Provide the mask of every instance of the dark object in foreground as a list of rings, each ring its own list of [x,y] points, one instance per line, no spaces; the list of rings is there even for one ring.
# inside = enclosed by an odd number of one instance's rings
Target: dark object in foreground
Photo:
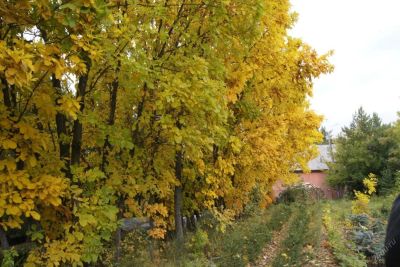
[[[387,267],[396,267],[400,266],[400,194],[396,199],[393,204],[388,223],[387,228],[385,242],[385,252],[386,250],[385,258],[385,262]]]

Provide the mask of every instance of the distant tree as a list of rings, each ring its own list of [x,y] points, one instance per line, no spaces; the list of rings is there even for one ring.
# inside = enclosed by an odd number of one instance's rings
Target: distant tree
[[[320,130],[319,130],[320,132],[323,136],[323,138],[320,144],[330,144],[332,139],[332,131],[328,131],[324,126],[321,126]]]
[[[399,146],[399,140],[395,134],[395,128],[389,124],[383,124],[379,117],[375,112],[370,117],[361,106],[354,115],[350,126],[344,127],[336,142],[335,162],[331,164],[328,179],[329,183],[334,186],[345,186],[350,190],[361,190],[363,185],[362,180],[370,173],[375,173],[378,177],[378,191],[381,195],[394,187],[396,171],[400,169],[400,164],[399,157],[400,153]]]

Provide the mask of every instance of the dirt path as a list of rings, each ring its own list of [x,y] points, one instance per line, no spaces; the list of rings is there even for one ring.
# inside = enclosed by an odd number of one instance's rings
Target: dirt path
[[[258,259],[256,263],[250,266],[259,267],[266,267],[271,266],[272,262],[275,257],[275,256],[280,250],[280,245],[285,238],[286,238],[288,231],[288,229],[294,217],[293,214],[292,214],[289,220],[282,226],[280,230],[276,231],[273,235],[270,243],[263,249],[262,256]]]
[[[327,240],[327,235],[326,230],[324,226],[322,226],[322,233],[320,247],[315,249],[317,250],[314,252],[315,258],[304,265],[306,267],[315,267],[319,266],[324,267],[337,267],[338,265],[335,260],[334,256],[331,251],[329,244]]]

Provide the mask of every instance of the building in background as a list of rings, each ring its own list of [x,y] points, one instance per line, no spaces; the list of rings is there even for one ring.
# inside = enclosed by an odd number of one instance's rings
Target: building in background
[[[317,157],[308,162],[308,166],[310,170],[309,174],[302,171],[304,170],[299,169],[294,172],[299,175],[300,183],[308,184],[321,189],[324,193],[325,197],[330,199],[342,197],[342,193],[329,186],[327,182],[327,172],[329,169],[328,163],[332,162],[334,161],[333,154],[335,148],[334,145],[318,145],[318,149],[319,153]],[[278,181],[273,187],[274,197],[278,197],[281,192],[285,190],[285,186],[282,185],[282,182]]]

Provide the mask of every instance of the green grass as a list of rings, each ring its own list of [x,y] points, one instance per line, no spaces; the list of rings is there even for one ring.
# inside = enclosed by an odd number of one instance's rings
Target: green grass
[[[370,204],[369,204],[371,212],[371,214],[374,218],[378,218],[386,221],[389,217],[393,201],[395,200],[396,196],[395,194],[393,194],[383,197],[375,197],[371,198]]]

